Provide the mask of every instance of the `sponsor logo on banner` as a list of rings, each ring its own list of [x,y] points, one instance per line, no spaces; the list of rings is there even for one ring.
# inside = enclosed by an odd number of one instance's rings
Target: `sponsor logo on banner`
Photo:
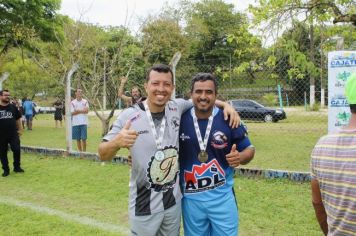
[[[345,107],[349,106],[349,105],[344,95],[335,95],[335,96],[331,98],[330,106],[333,107]]]
[[[344,126],[348,125],[349,121],[350,117],[351,119],[351,114],[349,113],[344,112],[341,112],[337,113],[335,125],[337,127]]]
[[[332,58],[330,64],[331,68],[340,67],[351,67],[356,66],[356,54],[354,53],[346,53],[343,55],[336,55],[333,57]]]
[[[336,87],[344,88],[342,87],[344,87],[346,82],[351,75],[351,72],[344,71],[342,72],[337,74],[336,79],[337,77],[336,83],[333,85]]]

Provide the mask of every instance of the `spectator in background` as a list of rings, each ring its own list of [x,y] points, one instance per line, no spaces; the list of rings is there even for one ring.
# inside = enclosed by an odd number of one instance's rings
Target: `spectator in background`
[[[71,103],[72,125],[72,138],[77,141],[77,145],[78,151],[83,152],[81,151],[85,152],[86,150],[87,131],[88,119],[89,105],[87,100],[83,98],[82,97],[82,91],[81,89],[77,89],[75,95],[76,95],[76,99],[72,100]]]
[[[123,91],[124,89],[124,87],[128,79],[127,77],[123,77],[122,76],[121,81],[118,91],[118,97],[122,99],[126,104],[127,106],[131,106],[140,101],[141,101],[142,97],[142,95],[141,91],[137,86],[133,86],[131,89],[131,96],[126,96]]]
[[[62,127],[62,121],[63,117],[62,114],[64,109],[63,104],[61,100],[62,99],[57,98],[57,100],[53,105],[55,109],[54,117],[55,123],[55,127],[58,128],[60,123],[60,127]]]
[[[23,103],[23,107],[26,120],[26,125],[28,130],[32,130],[32,126],[34,114],[34,106],[33,102],[29,99],[25,99],[25,102]]]
[[[10,104],[10,92],[7,90],[2,90],[0,93],[0,153],[0,157],[3,170],[2,176],[4,177],[8,176],[10,172],[8,162],[7,151],[8,153],[8,146],[10,143],[10,147],[13,153],[13,157],[14,161],[13,164],[14,168],[14,172],[21,173],[25,171],[21,168],[20,158],[21,156],[20,145],[20,141],[19,136],[22,134],[21,115],[19,111],[14,104]]]
[[[312,201],[317,219],[322,230],[325,235],[356,235],[356,74],[353,74],[346,83],[345,90],[346,97],[351,111],[351,117],[348,126],[347,126],[335,133],[329,134],[321,138],[313,149],[311,156],[311,177]]]
[[[199,73],[192,79],[191,90],[191,96],[194,107],[185,112],[182,116],[180,126],[179,155],[181,188],[183,193],[182,208],[184,228],[184,234],[188,236],[191,235],[238,235],[238,209],[234,192],[233,185],[234,168],[241,164],[244,165],[248,163],[253,159],[255,151],[254,146],[250,143],[245,126],[241,125],[236,128],[231,128],[228,121],[224,120],[224,116],[223,111],[215,106],[215,102],[217,98],[217,83],[215,78],[212,74],[206,73]]]
[[[24,110],[23,105],[26,100],[26,98],[22,98],[21,101],[20,105],[20,109],[19,110],[22,116],[21,119],[21,121],[23,129],[25,129],[25,125],[26,121],[25,114]]]

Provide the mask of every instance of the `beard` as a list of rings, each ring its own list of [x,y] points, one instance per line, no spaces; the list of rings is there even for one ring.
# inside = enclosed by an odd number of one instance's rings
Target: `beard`
[[[194,107],[196,111],[202,114],[207,114],[212,112],[214,106],[208,106],[202,107],[198,105],[195,105]]]
[[[141,97],[140,95],[133,95],[132,97],[135,101],[139,101]]]
[[[1,99],[1,102],[5,104],[9,104],[10,100],[9,98],[4,98],[6,99]]]

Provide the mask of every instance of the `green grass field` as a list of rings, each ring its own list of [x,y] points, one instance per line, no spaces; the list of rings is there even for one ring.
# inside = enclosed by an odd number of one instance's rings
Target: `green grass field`
[[[277,169],[303,171],[309,171],[310,154],[314,145],[321,136],[326,134],[327,130],[327,116],[325,112],[307,112],[300,108],[287,109],[287,119],[276,123],[252,122],[246,122],[249,132],[250,139],[256,148],[256,154],[254,159],[247,167],[267,169]],[[58,129],[54,128],[54,124],[53,115],[43,114],[39,114],[34,121],[34,127],[33,131],[25,131],[22,140],[22,144],[25,145],[65,149],[65,128]],[[101,124],[99,120],[96,116],[90,116],[90,122],[88,130],[88,141],[87,150],[91,152],[97,152],[98,145],[101,141]],[[119,155],[127,156],[127,149],[119,150]],[[76,143],[73,141],[73,150],[76,150]]]
[[[20,236],[27,235],[126,235],[128,231],[128,186],[129,170],[128,166],[121,164],[104,164],[83,159],[55,157],[48,157],[30,154],[23,154],[22,159],[22,165],[26,172],[22,174],[11,173],[8,177],[0,179],[0,226],[2,230],[0,235]],[[240,236],[257,235],[321,235],[311,204],[309,184],[305,183],[296,183],[285,180],[270,180],[255,178],[237,177],[235,181],[235,190],[238,201],[240,222]],[[85,217],[95,222],[99,222],[105,226],[91,223],[87,225],[81,219]],[[44,212],[43,208],[50,209],[51,214]],[[115,226],[118,231],[113,231],[109,226]]]

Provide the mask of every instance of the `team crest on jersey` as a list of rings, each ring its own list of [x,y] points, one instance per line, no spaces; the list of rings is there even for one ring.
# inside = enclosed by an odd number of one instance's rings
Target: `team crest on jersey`
[[[178,152],[176,147],[172,146],[168,147],[165,147],[163,150],[156,152],[154,156],[152,156],[147,171],[147,176],[149,180],[150,186],[149,188],[153,189],[157,192],[167,191],[169,189],[174,187],[179,170],[178,159]]]
[[[185,193],[196,193],[209,190],[214,189],[225,184],[226,182],[225,176],[225,172],[216,159],[212,159],[209,163],[203,163],[199,165],[193,165],[191,172],[186,170],[184,173],[185,189]]]
[[[227,147],[228,143],[228,139],[226,135],[223,132],[219,131],[214,131],[212,135],[211,144],[214,148],[218,149],[222,149],[226,147]]]
[[[180,123],[180,119],[178,117],[174,116],[171,118],[171,126],[175,129],[173,130],[178,131]]]

